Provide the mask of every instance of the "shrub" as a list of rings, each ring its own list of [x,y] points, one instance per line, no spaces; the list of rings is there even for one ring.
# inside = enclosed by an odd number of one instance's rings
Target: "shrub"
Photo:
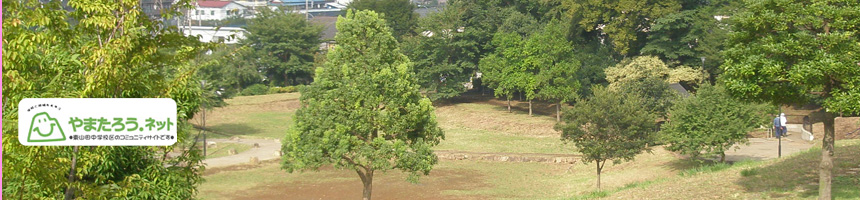
[[[297,86],[288,86],[284,87],[272,87],[268,89],[268,94],[285,93],[290,93],[298,91]]]
[[[254,84],[242,90],[243,91],[239,94],[242,96],[247,96],[260,95],[267,94],[268,89],[267,86],[260,84]]]

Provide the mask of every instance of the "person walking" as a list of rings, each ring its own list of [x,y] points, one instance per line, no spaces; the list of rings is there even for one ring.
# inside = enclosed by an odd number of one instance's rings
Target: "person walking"
[[[780,116],[780,126],[782,130],[782,136],[787,136],[788,134],[786,125],[787,121],[787,120],[784,113],[781,113]]]
[[[786,134],[787,130],[786,132],[785,122],[786,120],[783,112],[780,115],[774,118],[773,125],[774,129],[774,133],[777,138],[781,138],[782,136]]]

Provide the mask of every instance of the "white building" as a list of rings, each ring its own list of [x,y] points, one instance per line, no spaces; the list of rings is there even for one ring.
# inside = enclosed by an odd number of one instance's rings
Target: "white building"
[[[222,41],[226,44],[233,44],[238,43],[239,40],[245,38],[245,30],[241,28],[233,27],[224,27],[216,28],[218,27],[200,26],[191,26],[189,27],[184,27],[182,28],[184,35],[189,36],[197,36],[201,42],[217,42]]]
[[[335,0],[335,3],[346,6],[350,4],[353,0]]]
[[[192,20],[223,20],[232,17],[245,17],[251,14],[247,7],[232,1],[197,1],[196,5],[196,9],[190,11],[189,16]]]

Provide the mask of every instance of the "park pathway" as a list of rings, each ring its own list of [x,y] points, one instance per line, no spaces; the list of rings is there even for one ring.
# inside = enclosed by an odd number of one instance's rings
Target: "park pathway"
[[[729,161],[756,160],[765,160],[779,157],[778,156],[779,142],[775,137],[769,138],[749,138],[749,145],[734,145],[741,148],[735,150],[734,147],[726,152],[726,160]],[[799,128],[792,128],[799,126],[797,125],[789,124],[789,135],[782,138],[782,156],[786,156],[809,149],[814,145],[814,141],[807,141],[802,138],[803,132],[802,134]]]
[[[281,147],[280,142],[274,139],[240,139],[237,138],[233,139],[211,139],[206,142],[213,142],[217,145],[232,143],[247,144],[245,145],[253,146],[249,149],[238,153],[238,154],[214,158],[206,159],[202,162],[209,168],[215,168],[233,166],[231,165],[250,164],[251,158],[256,157],[260,161],[274,160],[280,158],[279,152]],[[255,142],[258,147],[254,147]]]

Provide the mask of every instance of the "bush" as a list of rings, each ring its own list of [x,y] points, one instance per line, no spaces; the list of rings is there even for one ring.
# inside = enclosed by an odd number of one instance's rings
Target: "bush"
[[[268,94],[285,93],[289,93],[296,92],[298,91],[297,86],[287,86],[285,87],[272,87],[268,89]]]
[[[267,94],[268,88],[267,86],[260,84],[254,84],[242,90],[243,91],[239,94],[242,96],[247,96],[260,95]]]

